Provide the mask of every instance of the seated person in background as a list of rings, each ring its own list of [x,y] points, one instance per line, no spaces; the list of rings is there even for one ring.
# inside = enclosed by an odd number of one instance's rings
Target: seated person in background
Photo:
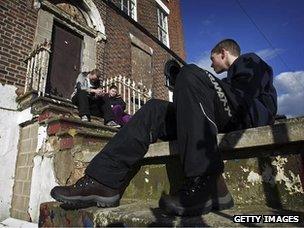
[[[122,126],[126,124],[131,118],[132,116],[124,112],[125,108],[126,108],[126,104],[122,98],[118,93],[118,89],[116,85],[112,84],[109,89],[109,91],[104,97],[105,101],[111,106],[114,116],[115,120],[115,122]]]
[[[101,88],[100,83],[101,73],[98,69],[94,69],[89,72],[83,72],[78,75],[75,86],[75,90],[71,96],[72,103],[78,107],[79,115],[83,121],[91,121],[91,115],[105,118],[104,119],[104,124],[108,126],[115,127],[121,127],[114,120],[114,116],[111,108],[108,103],[106,103],[103,97],[105,93],[103,89]]]

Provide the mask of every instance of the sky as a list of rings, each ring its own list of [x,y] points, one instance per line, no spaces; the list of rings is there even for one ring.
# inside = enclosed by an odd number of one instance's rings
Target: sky
[[[289,117],[304,116],[304,6],[304,0],[193,0],[181,0],[181,9],[184,31],[185,46],[188,63],[194,63],[210,71],[220,78],[226,77],[225,73],[216,75],[211,66],[210,55],[210,51],[218,41],[227,38],[231,38],[237,41],[240,45],[243,53],[254,52],[264,59],[273,69],[274,73],[274,84],[278,93],[278,113],[287,115]]]

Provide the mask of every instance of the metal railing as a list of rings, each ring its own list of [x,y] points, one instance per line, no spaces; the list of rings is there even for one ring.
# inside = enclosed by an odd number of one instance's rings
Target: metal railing
[[[25,87],[24,91],[25,93],[29,91],[36,91],[38,92],[38,96],[44,96],[45,92],[47,77],[48,71],[49,61],[51,50],[51,46],[50,42],[45,41],[44,43],[39,45],[30,53],[28,57],[24,60],[27,65],[27,69]]]

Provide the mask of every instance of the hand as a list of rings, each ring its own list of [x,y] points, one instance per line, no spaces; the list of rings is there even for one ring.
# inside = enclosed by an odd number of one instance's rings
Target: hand
[[[95,92],[95,96],[97,97],[104,96],[105,93],[104,89],[96,89]]]

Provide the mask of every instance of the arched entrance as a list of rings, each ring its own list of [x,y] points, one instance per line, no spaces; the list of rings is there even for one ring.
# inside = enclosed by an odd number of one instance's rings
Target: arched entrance
[[[89,70],[96,67],[96,52],[97,42],[103,42],[105,39],[105,28],[98,10],[92,0],[83,0],[79,1],[65,0],[51,0],[49,1],[39,1],[38,23],[36,37],[36,44],[42,43],[46,40],[50,41],[52,45],[45,91],[46,94],[69,99],[73,89],[77,76],[80,72]]]

